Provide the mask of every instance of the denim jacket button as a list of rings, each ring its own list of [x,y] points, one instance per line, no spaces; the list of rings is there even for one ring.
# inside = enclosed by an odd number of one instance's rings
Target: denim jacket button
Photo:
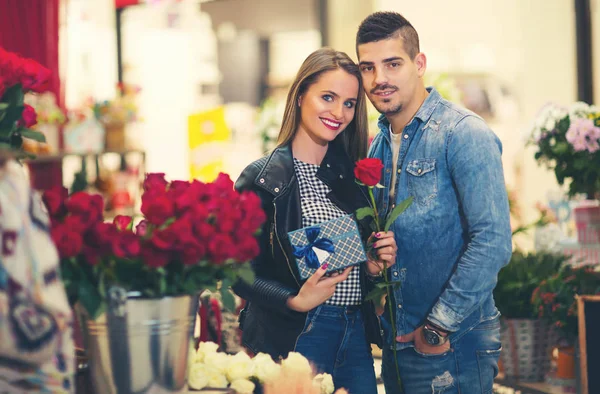
[[[409,138],[408,134],[405,134],[404,137],[404,139],[408,139]]]
[[[394,271],[393,274],[393,276],[397,277],[398,276],[398,272],[396,271]]]
[[[339,178],[342,179],[344,178],[343,175],[339,175]]]
[[[397,171],[397,172],[399,175],[402,171],[400,167]]]
[[[400,304],[398,304],[398,308],[401,309],[402,309],[402,305]]]

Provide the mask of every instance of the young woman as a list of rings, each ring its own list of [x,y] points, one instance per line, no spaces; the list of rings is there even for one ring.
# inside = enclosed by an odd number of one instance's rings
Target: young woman
[[[275,358],[284,357],[291,351],[301,352],[321,371],[332,374],[336,388],[345,387],[350,393],[369,394],[377,392],[370,343],[381,344],[379,323],[372,304],[363,300],[372,285],[367,276],[378,275],[381,265],[374,261],[347,269],[337,275],[326,276],[326,263],[305,282],[300,280],[287,235],[289,231],[318,224],[352,212],[368,204],[366,192],[354,182],[353,164],[366,156],[368,132],[365,101],[358,66],[344,53],[325,48],[313,52],[303,63],[289,92],[277,147],[270,155],[250,164],[242,173],[236,183],[237,190],[253,190],[261,199],[268,219],[260,240],[261,254],[252,264],[257,277],[252,287],[239,282],[234,290],[248,302],[240,317],[244,345],[253,352],[266,352]],[[392,233],[378,233],[376,237],[377,258],[391,264],[395,261],[396,245]]]

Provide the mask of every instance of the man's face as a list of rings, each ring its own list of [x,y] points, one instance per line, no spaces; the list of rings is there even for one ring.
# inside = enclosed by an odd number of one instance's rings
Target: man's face
[[[410,104],[416,94],[419,87],[423,84],[421,78],[425,72],[426,64],[425,57],[421,52],[412,60],[404,48],[403,38],[399,36],[379,41],[362,44],[358,46],[359,65],[362,76],[364,88],[368,97],[378,111],[388,117],[399,113]]]

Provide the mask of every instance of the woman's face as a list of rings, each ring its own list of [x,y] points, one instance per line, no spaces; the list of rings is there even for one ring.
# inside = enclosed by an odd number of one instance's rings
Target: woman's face
[[[359,82],[357,78],[342,69],[336,69],[322,74],[315,83],[311,85],[300,98],[301,119],[298,131],[306,133],[312,140],[321,145],[325,145],[335,139],[348,125],[354,118],[359,89]]]

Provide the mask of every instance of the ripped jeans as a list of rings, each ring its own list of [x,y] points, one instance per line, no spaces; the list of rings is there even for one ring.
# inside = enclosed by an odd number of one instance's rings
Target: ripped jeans
[[[489,321],[485,321],[452,342],[450,351],[440,355],[424,355],[419,353],[412,347],[397,351],[399,368],[405,394],[493,394],[493,382],[498,372],[498,361],[501,349],[500,338],[500,327],[499,318]],[[387,394],[399,393],[392,350],[388,346],[384,347],[382,373]]]

